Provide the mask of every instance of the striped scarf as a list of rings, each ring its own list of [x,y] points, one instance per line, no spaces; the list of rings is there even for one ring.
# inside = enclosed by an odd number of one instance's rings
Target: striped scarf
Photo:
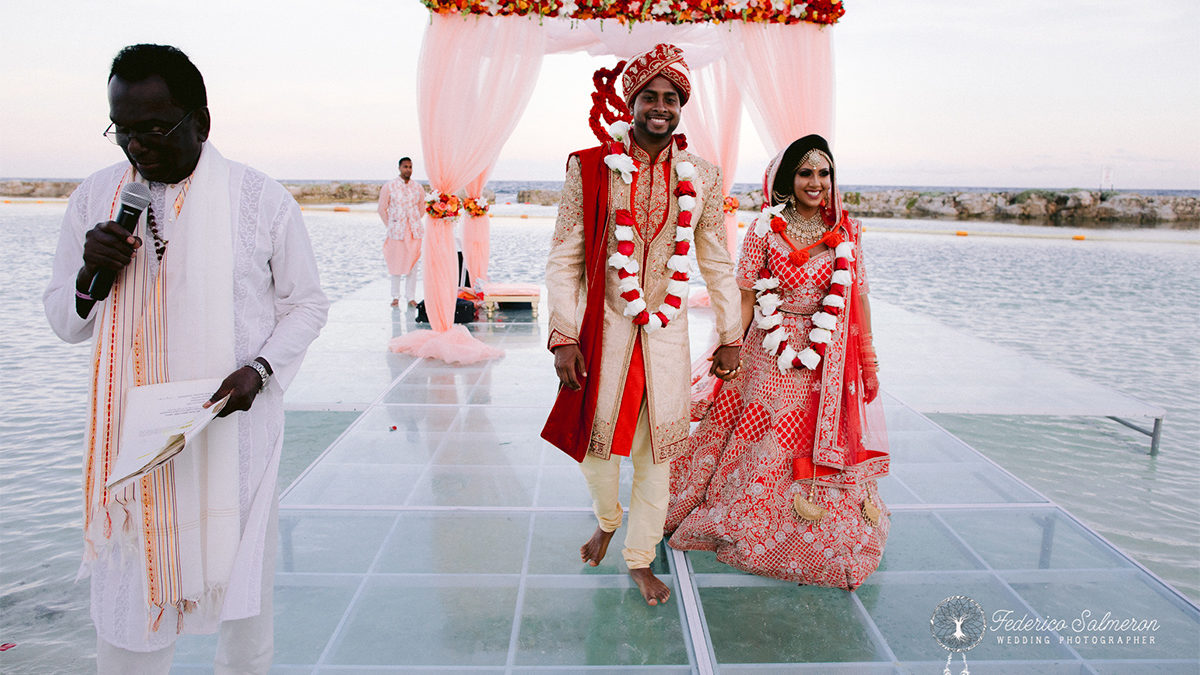
[[[240,537],[238,428],[235,416],[217,420],[176,458],[156,470],[111,492],[104,486],[119,446],[125,394],[133,386],[206,377],[222,378],[234,370],[231,207],[228,163],[210,146],[206,144],[185,198],[177,200],[169,214],[157,214],[162,228],[170,216],[178,217],[156,276],[151,267],[152,252],[145,246],[118,276],[108,299],[98,308],[91,388],[91,411],[84,466],[86,563],[104,554],[139,555],[151,631],[157,631],[167,608],[178,610],[177,631],[182,630],[185,615],[190,613],[206,624],[218,617]],[[115,186],[108,219],[115,218],[123,185],[138,178],[130,168]],[[137,228],[144,242],[151,242],[144,215]]]

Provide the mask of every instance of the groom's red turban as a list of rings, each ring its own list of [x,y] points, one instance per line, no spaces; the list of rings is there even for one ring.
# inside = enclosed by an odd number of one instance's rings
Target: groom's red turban
[[[684,59],[682,50],[672,44],[660,43],[652,49],[629,60],[622,75],[622,86],[626,103],[631,108],[634,97],[654,78],[661,75],[670,81],[679,92],[681,105],[686,104],[690,96],[690,71]]]

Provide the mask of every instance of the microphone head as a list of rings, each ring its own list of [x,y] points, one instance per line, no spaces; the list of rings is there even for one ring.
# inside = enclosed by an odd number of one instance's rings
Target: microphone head
[[[151,201],[151,196],[149,188],[145,184],[136,182],[129,182],[123,187],[120,197],[120,202],[132,208],[138,212],[144,211]]]

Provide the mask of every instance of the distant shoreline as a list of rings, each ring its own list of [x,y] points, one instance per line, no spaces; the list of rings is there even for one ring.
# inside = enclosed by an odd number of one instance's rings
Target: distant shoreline
[[[854,217],[1012,222],[1045,225],[1123,224],[1152,227],[1168,226],[1184,229],[1200,229],[1200,198],[1192,196],[1160,195],[1145,196],[1134,191],[1110,191],[1071,189],[1046,189],[983,191],[978,189],[930,191],[902,188],[844,191],[845,206]],[[300,204],[350,204],[376,202],[382,181],[282,181]],[[0,180],[0,197],[34,199],[67,198],[80,182],[63,180]],[[516,191],[516,203],[557,206],[560,190],[525,189]],[[761,189],[735,195],[743,210],[757,210],[761,204]],[[490,190],[485,190],[485,197],[494,202],[497,196]]]

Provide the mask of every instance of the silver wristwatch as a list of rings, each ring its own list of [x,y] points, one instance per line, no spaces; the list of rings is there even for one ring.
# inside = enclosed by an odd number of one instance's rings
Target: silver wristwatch
[[[265,391],[271,376],[266,367],[260,362],[256,360],[253,360],[246,364],[257,372],[261,379],[261,384],[259,392]]]

